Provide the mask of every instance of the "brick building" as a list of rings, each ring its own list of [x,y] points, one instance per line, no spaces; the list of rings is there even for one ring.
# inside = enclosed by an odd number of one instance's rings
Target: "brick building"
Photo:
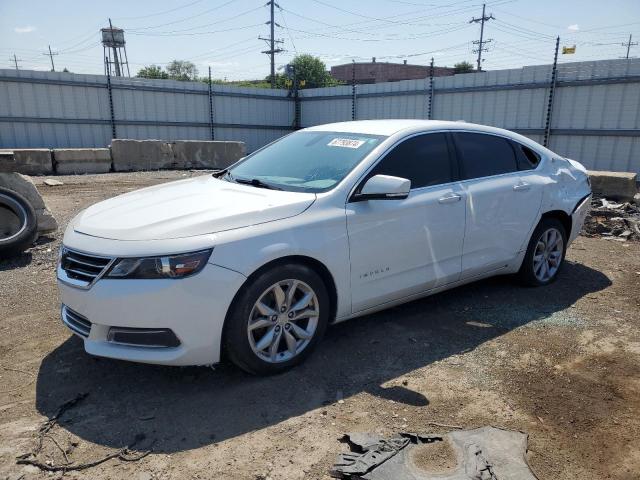
[[[355,69],[355,82],[358,84],[365,84],[397,81],[415,79],[421,79],[429,76],[430,67],[427,65],[415,65],[407,64],[406,60],[402,63],[376,62],[375,56],[371,62],[353,63],[332,66],[330,72],[333,77],[339,80],[351,84],[354,67]],[[454,69],[447,67],[434,67],[434,76],[447,76],[454,75]]]

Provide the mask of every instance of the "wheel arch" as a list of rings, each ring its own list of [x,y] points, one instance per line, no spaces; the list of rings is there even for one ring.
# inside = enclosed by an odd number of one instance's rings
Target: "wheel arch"
[[[551,210],[542,214],[540,221],[546,218],[553,218],[559,220],[565,229],[566,237],[568,240],[571,236],[572,224],[572,220],[570,215],[568,215],[565,211],[561,210]]]
[[[233,309],[240,294],[246,286],[258,276],[265,271],[283,264],[293,264],[304,265],[310,268],[320,276],[326,287],[330,303],[330,309],[329,324],[335,320],[338,300],[336,283],[333,276],[325,264],[312,257],[304,255],[288,255],[271,260],[254,270],[246,279],[236,293],[226,313],[221,338],[221,353],[224,354],[224,344],[225,332],[230,313]]]

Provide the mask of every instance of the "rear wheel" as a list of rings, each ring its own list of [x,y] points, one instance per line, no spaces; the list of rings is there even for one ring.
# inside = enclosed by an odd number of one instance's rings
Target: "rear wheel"
[[[326,288],[321,278],[311,269],[303,265],[287,264],[261,273],[242,289],[234,301],[227,319],[225,330],[225,351],[236,365],[250,373],[264,375],[282,372],[300,363],[310,354],[322,337],[328,323],[329,309],[329,300]]]
[[[519,273],[520,278],[526,285],[535,286],[541,286],[549,284],[555,280],[560,270],[564,260],[566,251],[567,239],[565,228],[560,221],[554,218],[543,218],[535,229],[528,246],[528,248]]]

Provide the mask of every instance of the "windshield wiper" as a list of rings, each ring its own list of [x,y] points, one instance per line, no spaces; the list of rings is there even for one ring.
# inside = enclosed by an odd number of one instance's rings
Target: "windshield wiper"
[[[234,177],[233,180],[237,183],[251,185],[255,187],[276,190],[283,190],[282,188],[266,183],[256,178],[246,179],[248,178],[240,178]]]

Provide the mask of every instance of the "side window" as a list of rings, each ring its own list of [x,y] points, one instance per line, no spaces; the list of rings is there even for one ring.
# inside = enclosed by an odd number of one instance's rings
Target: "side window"
[[[416,136],[404,141],[387,154],[374,169],[369,176],[380,174],[400,177],[410,179],[412,189],[453,182],[452,169],[446,136],[443,132]]]
[[[514,150],[507,139],[497,136],[479,133],[455,133],[456,145],[461,156],[462,174],[465,179],[470,179],[491,176],[518,171],[518,166]]]
[[[539,154],[538,154],[530,148],[516,142],[511,142],[516,152],[518,163],[519,170],[526,170],[535,169],[539,163],[541,158]]]

